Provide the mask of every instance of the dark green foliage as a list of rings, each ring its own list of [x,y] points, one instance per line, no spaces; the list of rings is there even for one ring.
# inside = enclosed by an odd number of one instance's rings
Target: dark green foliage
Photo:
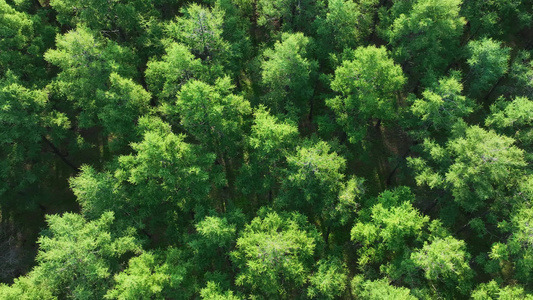
[[[44,139],[57,139],[63,136],[65,129],[69,127],[70,123],[65,115],[52,109],[45,91],[28,89],[20,85],[19,81],[8,71],[7,78],[0,81],[0,155],[2,159],[0,163],[0,195],[10,199],[8,195],[23,191],[29,187],[38,183],[39,177],[43,175],[50,166],[46,164],[46,159],[50,159],[50,155],[43,155],[42,150],[45,145]]]

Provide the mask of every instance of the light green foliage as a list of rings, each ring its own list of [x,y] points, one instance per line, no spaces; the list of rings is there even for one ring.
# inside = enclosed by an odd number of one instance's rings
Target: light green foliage
[[[428,217],[423,215],[415,208],[410,204],[414,201],[414,196],[407,187],[401,187],[394,191],[385,191],[378,198],[378,203],[374,205],[367,211],[360,212],[362,216],[352,229],[351,234],[351,240],[362,245],[358,251],[359,257],[359,266],[363,269],[369,265],[375,263],[382,264],[382,272],[387,269],[386,263],[398,264],[404,259],[403,255],[409,253],[409,249],[418,244],[425,238],[423,230],[429,221]]]
[[[451,290],[457,289],[460,294],[468,294],[471,287],[471,281],[473,277],[473,273],[469,265],[470,256],[466,251],[466,247],[464,241],[458,240],[450,236],[443,238],[437,238],[429,243],[425,242],[423,247],[413,252],[411,255],[414,265],[423,270],[425,278],[434,284],[442,285]]]
[[[209,64],[214,63],[219,64],[225,62],[231,54],[229,44],[222,38],[224,12],[217,7],[212,9],[201,6],[197,4],[192,4],[182,9],[183,16],[170,23],[167,28],[167,32],[170,37],[185,45],[196,57]],[[217,73],[212,75],[222,75]]]
[[[422,0],[408,1],[396,0],[386,16],[382,16],[383,35],[392,47],[395,56],[401,63],[406,63],[417,72],[416,77],[426,81],[431,78],[423,78],[424,74],[436,76],[454,59],[458,52],[459,38],[463,31],[463,27],[466,22],[464,18],[459,16],[461,0]]]
[[[45,59],[52,64],[58,66],[61,71],[52,85],[52,90],[72,103],[73,109],[77,115],[79,128],[89,128],[99,124],[98,115],[107,103],[106,97],[95,97],[95,93],[104,93],[110,88],[110,75],[114,72],[121,76],[128,78],[136,74],[130,66],[133,59],[133,53],[115,43],[104,40],[84,27],[80,27],[63,35],[58,35],[56,41],[56,49],[50,49],[45,54]]]
[[[266,49],[263,55],[265,60],[261,63],[262,74],[262,82],[267,91],[265,102],[274,114],[287,113],[293,117],[298,117],[302,114],[307,113],[309,108],[307,104],[313,94],[313,89],[311,85],[311,72],[315,69],[315,64],[306,58],[306,48],[310,40],[301,33],[290,34],[286,33],[282,35],[282,41],[276,43],[273,49]]]
[[[467,129],[464,137],[460,137],[449,142],[447,146],[449,152],[454,158],[454,163],[450,166],[446,175],[446,181],[450,186],[451,191],[457,201],[467,210],[474,210],[478,208],[482,205],[482,201],[496,196],[495,192],[499,186],[505,186],[513,182],[512,178],[520,175],[520,170],[525,164],[523,157],[523,151],[513,146],[514,139],[498,135],[492,131],[486,131],[476,126]]]
[[[234,295],[233,291],[227,291],[223,292],[220,286],[214,282],[210,281],[211,282],[208,282],[206,287],[201,290],[200,294],[202,299],[207,300],[240,300],[244,298]]]
[[[355,212],[359,207],[360,203],[357,202],[365,195],[364,181],[365,183],[365,179],[353,176],[346,181],[339,184],[339,192],[333,206],[331,206],[327,213],[322,212],[323,217],[328,224],[326,225],[345,225],[352,221],[355,216]]]
[[[158,98],[162,103],[168,103],[174,100],[178,91],[188,80],[202,77],[203,68],[200,59],[195,59],[186,46],[176,43],[171,43],[166,49],[166,53],[161,60],[153,60],[148,62],[145,76],[149,88]]]
[[[8,39],[2,39],[2,49],[8,49],[12,50],[17,49],[22,49],[29,44],[30,39],[33,34],[32,22],[28,15],[17,11],[4,0],[0,1],[0,10],[2,14],[0,21],[2,36],[12,37]],[[0,61],[5,62],[5,58]]]
[[[485,123],[488,126],[504,133],[508,134],[516,139],[518,143],[528,149],[533,145],[533,130],[531,126],[533,123],[533,102],[527,98],[523,97],[516,97],[512,102],[500,100],[491,106],[491,114],[486,118]]]
[[[97,219],[103,212],[110,210],[114,211],[118,215],[122,215],[116,211],[125,206],[125,201],[116,195],[118,191],[114,186],[116,181],[110,172],[98,172],[93,167],[84,165],[80,168],[81,172],[77,176],[70,179],[70,187],[77,198],[77,202],[80,204],[83,215],[91,219]],[[118,222],[124,221],[119,218]]]
[[[168,281],[168,275],[165,274],[162,266],[157,265],[155,256],[150,253],[144,253],[139,256],[130,259],[128,268],[115,276],[116,286],[106,294],[106,298],[111,299],[155,299],[163,299],[161,293],[165,281]]]
[[[0,53],[0,75],[4,76],[9,68],[18,74],[23,73],[25,68],[24,63],[29,62],[23,53],[27,51],[35,54],[36,51],[35,46],[30,47],[34,32],[32,19],[25,13],[19,12],[14,9],[4,0],[0,0],[0,36],[3,36],[0,40],[0,49],[3,49]]]
[[[53,295],[51,291],[47,289],[42,289],[44,288],[34,281],[34,279],[27,276],[21,277],[15,279],[14,283],[10,286],[5,284],[4,283],[0,284],[0,298],[7,300],[32,300],[36,299],[45,300],[56,300],[59,298]]]
[[[423,93],[423,98],[415,100],[411,107],[411,112],[437,131],[449,131],[456,122],[462,118],[469,115],[473,110],[474,104],[472,100],[462,95],[462,91],[463,87],[458,78],[453,76],[442,78],[434,87],[426,89]]]
[[[235,156],[243,146],[243,142],[244,121],[251,113],[250,103],[241,96],[232,94],[233,87],[228,76],[216,81],[215,85],[211,86],[200,81],[191,81],[185,84],[179,92],[175,108],[170,108],[171,111],[175,109],[176,114],[180,117],[180,123],[187,132],[198,141],[210,152],[217,153],[218,157],[225,165],[225,160]]]
[[[223,32],[222,33],[223,38],[228,42],[231,59],[226,65],[226,72],[233,71],[233,74],[237,76],[239,72],[243,69],[248,61],[252,56],[252,47],[251,38],[248,33],[250,29],[250,22],[249,18],[245,17],[246,13],[239,8],[240,0],[217,0],[215,4],[216,9],[223,11],[224,19],[222,23]]]
[[[281,176],[280,172],[285,165],[285,157],[295,146],[298,136],[298,129],[294,124],[287,121],[279,121],[275,116],[271,116],[264,106],[260,106],[254,113],[254,124],[252,125],[251,132],[247,140],[248,159],[248,163],[242,167],[238,183],[243,193],[248,194],[254,192],[258,194],[262,194],[267,192],[275,186]]]
[[[359,143],[366,134],[366,127],[372,119],[377,119],[388,121],[395,119],[398,95],[406,81],[401,68],[390,58],[385,47],[358,47],[353,54],[354,59],[345,61],[335,71],[335,77],[331,84],[331,88],[341,95],[332,99],[328,99],[326,103],[335,113],[336,119],[346,132],[351,143]]]
[[[210,299],[214,300],[349,299],[530,299],[533,291],[533,74],[533,0],[0,0],[0,282],[0,299]]]
[[[165,299],[170,296],[175,299],[187,299],[187,294],[181,286],[183,280],[186,272],[187,263],[183,262],[177,250],[171,248],[164,253],[156,253],[146,252],[129,260],[128,267],[122,272],[114,276],[115,284],[114,288],[109,290],[105,296],[106,299]]]
[[[366,280],[360,275],[353,278],[351,283],[352,287],[352,293],[355,297],[355,299],[362,300],[387,300],[391,299],[404,300],[416,300],[417,298],[411,295],[409,289],[401,287],[396,287],[391,285],[387,279],[381,279],[372,281]]]
[[[430,156],[429,162],[421,158],[409,158],[409,163],[415,170],[417,174],[416,179],[419,185],[425,184],[432,188],[439,187],[449,190],[458,204],[468,211],[475,211],[485,206],[487,201],[493,201],[498,199],[506,189],[512,189],[514,183],[520,178],[521,170],[526,164],[524,160],[524,151],[513,145],[514,139],[499,135],[492,131],[487,131],[477,126],[471,126],[466,129],[464,133],[451,140],[443,147],[429,140],[424,141],[425,152]],[[432,167],[433,163],[437,166]]]
[[[498,284],[493,280],[489,281],[491,282],[480,284],[472,293],[471,298],[474,300],[519,300],[533,300],[533,295],[526,293],[522,287],[518,285],[516,286],[507,286],[500,288]]]
[[[496,243],[492,246],[492,250],[489,255],[491,259],[497,262],[502,267],[507,263],[511,263],[514,278],[526,285],[532,284],[533,268],[533,209],[528,207],[523,207],[513,214],[510,221],[502,221],[499,225],[504,232],[508,232],[510,236],[505,244],[500,242]]]
[[[346,289],[347,279],[347,268],[339,258],[335,257],[333,257],[326,259],[322,259],[316,263],[317,270],[314,274],[310,276],[309,281],[310,285],[308,289],[307,296],[312,299],[335,299],[342,295]]]
[[[206,243],[210,246],[212,246],[224,248],[228,248],[233,241],[236,234],[236,229],[235,225],[229,224],[226,218],[212,217],[207,217],[196,225],[196,229],[198,233]],[[200,247],[197,248],[200,250]]]
[[[56,297],[62,299],[92,299],[97,298],[102,299],[106,291],[110,286],[110,278],[112,274],[118,267],[122,256],[127,253],[136,252],[140,250],[139,246],[131,235],[121,236],[113,236],[109,232],[114,219],[113,213],[104,213],[98,220],[88,222],[80,215],[67,213],[62,216],[52,215],[47,217],[48,228],[39,239],[40,248],[36,259],[38,264],[26,277],[16,280],[12,288],[25,293],[27,288],[29,293],[36,293],[36,289],[43,290],[38,292],[38,299],[51,299]]]
[[[255,297],[261,297],[267,299],[292,299],[298,295],[299,290],[307,281],[319,237],[317,232],[309,226],[305,217],[297,213],[287,214],[279,214],[275,212],[264,211],[260,215],[251,221],[239,235],[235,251],[231,251],[231,258],[239,270],[236,280],[236,284],[243,287]]]
[[[470,72],[469,76],[471,76],[469,90],[470,94],[475,97],[480,96],[482,93],[491,89],[500,77],[504,75],[507,71],[510,55],[510,48],[506,47],[502,47],[501,43],[488,38],[485,38],[479,41],[473,41],[469,42],[467,47],[470,53],[470,57],[467,62],[470,67]]]
[[[305,213],[311,218],[316,215],[323,220],[331,222],[340,208],[339,199],[339,194],[342,188],[342,184],[344,177],[343,173],[346,167],[346,160],[342,157],[331,151],[329,144],[323,141],[316,142],[311,140],[306,140],[303,145],[297,148],[295,153],[287,156],[287,167],[282,180],[279,197],[275,202],[275,206],[299,211]]]

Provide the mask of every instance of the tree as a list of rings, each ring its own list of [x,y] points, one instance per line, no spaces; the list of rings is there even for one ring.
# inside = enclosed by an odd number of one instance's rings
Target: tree
[[[322,226],[323,237],[327,241],[332,225],[339,225],[354,212],[356,205],[355,200],[358,195],[356,186],[358,181],[354,178],[347,184],[348,188],[344,184],[344,171],[346,167],[346,160],[335,152],[332,152],[328,142],[307,140],[301,146],[297,147],[296,152],[287,156],[287,166],[283,173],[279,195],[274,202],[274,206],[281,209],[295,210],[307,215],[309,219],[316,221]]]
[[[208,285],[210,280],[223,278],[228,281],[230,280],[232,273],[227,271],[231,264],[228,253],[234,248],[237,238],[237,227],[242,228],[245,222],[245,215],[238,210],[228,212],[220,216],[207,216],[195,224],[196,233],[189,236],[187,245],[192,251],[192,257],[188,260],[192,265],[192,271],[198,274],[198,279],[201,281],[206,280]]]
[[[125,78],[135,77],[136,71],[131,67],[131,62],[134,61],[134,55],[129,49],[124,48],[113,42],[103,39],[85,27],[80,27],[61,36],[57,35],[56,44],[57,49],[50,49],[45,54],[45,59],[52,64],[58,66],[61,71],[51,85],[51,89],[57,96],[67,100],[67,103],[61,103],[70,114],[72,118],[76,118],[76,125],[80,128],[90,128],[101,124],[98,115],[108,100],[104,97],[95,97],[95,93],[106,93],[112,84],[118,84],[117,76],[113,77],[115,82],[110,82],[110,77],[113,72]],[[146,95],[139,95],[140,98],[146,98]],[[139,91],[139,87],[134,90]],[[68,106],[68,102],[73,103]]]
[[[0,0],[0,10],[2,13],[2,17],[0,17],[0,28],[2,28],[2,34],[3,38],[0,42],[0,46],[3,50],[0,56],[0,74],[4,76],[8,69],[12,69],[18,73],[20,69],[24,69],[24,64],[18,64],[25,61],[25,57],[22,51],[28,48],[33,37],[33,23],[30,17],[26,14],[17,11],[8,4],[5,0]]]
[[[84,214],[92,217],[97,216],[108,210],[116,211],[118,226],[123,229],[130,227],[141,229],[148,228],[147,234],[150,238],[150,233],[159,232],[166,229],[168,234],[173,235],[181,232],[180,223],[188,224],[189,220],[187,212],[191,212],[196,208],[204,206],[208,200],[207,195],[211,189],[210,178],[214,183],[222,181],[211,168],[215,159],[214,154],[207,153],[199,146],[186,143],[184,135],[177,135],[172,132],[169,125],[156,118],[141,118],[140,127],[144,127],[142,142],[131,144],[135,154],[120,156],[116,165],[105,172],[96,172],[91,166],[84,166],[80,175],[71,180],[71,187],[75,194]],[[177,211],[184,212],[178,215]]]
[[[471,288],[471,282],[474,275],[469,265],[470,256],[466,251],[465,242],[456,239],[450,236],[443,238],[436,238],[429,243],[425,242],[423,247],[411,253],[411,259],[414,265],[423,270],[425,278],[430,282],[432,286],[442,286],[443,291],[437,291],[437,295],[443,293],[448,297],[456,293],[467,295]]]
[[[170,247],[168,250],[155,253],[145,252],[138,256],[131,258],[128,263],[128,267],[120,273],[114,275],[115,284],[113,288],[108,290],[104,299],[164,299],[167,297],[171,297],[175,299],[186,299],[190,296],[190,292],[182,286],[187,270],[188,264],[183,261],[179,251]]]
[[[234,295],[233,291],[229,290],[224,292],[222,291],[221,287],[214,282],[210,281],[212,282],[208,282],[207,286],[201,290],[200,294],[202,298],[202,299],[209,300],[239,300],[244,299],[238,295]]]
[[[51,145],[55,147],[52,141],[61,138],[70,124],[65,115],[52,109],[46,91],[29,89],[20,85],[20,81],[8,71],[7,77],[0,81],[0,156],[3,158],[0,163],[0,194],[5,201],[12,195],[16,198],[20,198],[20,194],[15,197],[17,193],[28,191],[29,186],[35,186],[50,167],[46,160],[53,160],[53,156],[43,153],[43,149],[47,149]]]
[[[97,114],[99,122],[104,128],[104,134],[110,137],[111,141],[110,148],[118,150],[124,148],[131,142],[137,141],[138,135],[136,132],[131,130],[132,124],[136,124],[141,116],[148,113],[151,95],[140,86],[131,80],[122,77],[116,73],[112,73],[109,78],[109,87],[107,91],[97,91],[96,97],[97,101],[101,101],[102,105]]]
[[[325,18],[318,16],[315,22],[316,30],[321,44],[326,55],[330,52],[334,51],[339,53],[346,49],[354,49],[361,44],[363,40],[369,36],[373,29],[374,14],[372,10],[376,10],[375,6],[378,4],[376,0],[367,0],[356,2],[344,0],[329,0],[327,4],[327,12]]]
[[[107,211],[99,219],[88,222],[80,215],[67,213],[62,216],[56,215],[47,216],[49,227],[38,240],[40,247],[36,260],[38,264],[31,272],[24,277],[17,279],[7,294],[11,299],[26,299],[26,294],[30,298],[46,299],[63,298],[86,299],[98,298],[102,299],[110,285],[110,279],[113,273],[118,271],[121,265],[121,261],[126,254],[139,252],[140,248],[130,231],[129,235],[117,236],[109,233],[114,219],[113,213]]]
[[[301,32],[310,33],[310,27],[307,25],[312,23],[315,17],[321,13],[323,9],[323,5],[322,1],[312,0],[259,0],[257,3],[257,24],[271,30],[275,29],[284,32]]]
[[[487,36],[512,40],[515,35],[521,30],[530,27],[532,16],[531,6],[521,1],[492,0],[488,1],[464,1],[462,8],[462,14],[468,21],[470,30],[470,36],[475,37]]]
[[[262,74],[262,82],[267,91],[265,98],[265,104],[272,110],[275,115],[287,113],[290,117],[298,119],[302,115],[308,113],[310,107],[307,105],[311,100],[313,93],[313,89],[311,85],[311,74],[314,70],[315,64],[306,58],[306,48],[310,40],[301,33],[295,33],[293,34],[283,34],[281,42],[276,42],[274,48],[265,50],[263,55],[265,59],[261,64]]]
[[[297,126],[289,121],[280,121],[275,116],[271,116],[268,110],[263,106],[259,106],[254,113],[254,123],[251,128],[251,132],[246,141],[246,148],[248,156],[248,161],[241,169],[237,183],[243,193],[248,194],[254,193],[258,195],[269,193],[272,198],[272,191],[277,185],[281,176],[281,171],[286,164],[285,156],[295,147],[298,138],[298,130]]]
[[[231,55],[228,42],[223,39],[223,23],[224,11],[216,7],[211,9],[195,4],[191,4],[181,10],[183,16],[178,18],[167,26],[167,31],[170,37],[185,45],[195,56],[210,66],[210,78],[221,77],[223,70],[219,67],[225,64]]]
[[[162,202],[171,201],[172,207],[188,210],[206,200],[210,187],[209,181],[210,177],[209,171],[214,160],[214,155],[197,146],[186,143],[184,135],[174,135],[167,124],[161,124],[161,128],[157,130],[151,130],[144,133],[142,142],[133,144],[132,147],[136,154],[119,157],[119,168],[115,174],[116,178],[124,184],[128,183],[133,189],[132,202],[146,207],[147,212],[152,208],[156,208]]]
[[[262,210],[257,217],[252,220],[238,236],[236,250],[231,252],[231,257],[239,271],[236,278],[236,284],[243,287],[252,297],[258,297],[284,299],[293,299],[300,294],[309,274],[319,237],[317,232],[308,225],[306,218],[297,213],[287,214],[279,214],[275,212],[269,212]]]
[[[42,55],[45,50],[53,46],[53,37],[58,29],[51,26],[38,15],[31,15],[25,12],[18,11],[4,0],[0,0],[0,28],[2,32],[2,38],[0,41],[0,47],[2,51],[0,54],[0,76],[6,76],[8,70],[14,73],[16,76],[25,79],[20,83],[26,87],[30,87],[35,84],[42,88],[43,80],[48,76],[48,71]],[[17,6],[13,1],[7,1],[13,4]]]
[[[533,102],[527,98],[523,97],[517,97],[511,101],[505,101],[501,99],[491,106],[491,114],[486,118],[485,123],[487,126],[514,138],[519,145],[529,153],[531,152],[531,148],[533,145],[533,131],[531,128],[533,121],[532,117],[533,113]]]
[[[488,206],[487,201],[506,201],[505,191],[512,187],[514,182],[520,178],[521,170],[526,164],[524,160],[524,151],[513,145],[514,139],[496,134],[494,131],[487,131],[477,126],[473,126],[466,128],[463,134],[458,135],[447,143],[445,148],[429,140],[424,141],[425,152],[431,156],[430,161],[438,166],[431,168],[423,158],[409,158],[409,163],[415,170],[417,174],[416,179],[419,185],[426,184],[431,188],[439,187],[450,191],[455,201],[467,211],[471,212]],[[495,204],[491,207],[497,211]]]
[[[152,5],[154,1],[123,1],[119,0],[115,1],[105,2],[94,0],[87,1],[79,0],[70,1],[60,0],[50,0],[49,4],[57,13],[57,21],[61,24],[74,28],[78,26],[83,25],[103,33],[118,40],[124,41],[142,31],[142,27],[143,19],[158,15]]]
[[[206,77],[205,80],[213,80],[203,75],[205,71],[200,59],[196,59],[187,47],[182,44],[176,43],[172,43],[165,48],[166,53],[161,60],[152,60],[147,63],[147,68],[145,74],[148,87],[157,97],[161,103],[170,103],[174,101],[177,93],[186,82],[192,79],[200,79]]]
[[[499,225],[503,231],[508,233],[509,237],[505,243],[500,242],[494,243],[488,257],[496,263],[497,270],[510,263],[510,276],[526,287],[530,287],[532,283],[531,277],[533,273],[532,257],[533,251],[532,243],[533,239],[533,209],[525,205],[520,205],[518,209],[511,215],[510,220],[504,220]],[[529,179],[529,184],[532,182]]]
[[[228,160],[240,153],[243,145],[243,134],[246,117],[251,114],[250,103],[241,96],[232,94],[233,87],[229,78],[225,77],[216,81],[215,85],[211,86],[199,81],[190,81],[184,85],[178,95],[175,109],[170,107],[170,111],[174,111],[180,117],[180,123],[187,132],[204,146],[206,150],[217,154],[220,163],[227,168]]]
[[[357,48],[353,53],[353,59],[345,61],[335,71],[335,77],[331,84],[331,88],[341,95],[326,101],[327,105],[334,111],[337,121],[346,132],[351,143],[359,143],[366,134],[366,128],[369,122],[373,119],[388,121],[395,119],[398,96],[406,80],[401,69],[389,56],[386,49],[371,46]]]
[[[347,279],[347,268],[342,262],[342,260],[336,257],[327,258],[319,260],[316,265],[317,271],[309,277],[309,285],[307,296],[312,299],[334,299],[343,295],[346,289]]]
[[[473,291],[471,296],[473,300],[486,300],[484,299],[493,300],[502,299],[500,300],[509,299],[522,299],[529,300],[533,299],[533,295],[526,293],[522,287],[518,285],[501,287],[493,280],[489,281],[491,282],[481,284]]]
[[[470,41],[467,47],[470,53],[470,57],[467,62],[470,67],[470,74],[471,78],[469,88],[469,94],[475,97],[480,96],[482,92],[489,91],[507,71],[510,55],[510,48],[501,46],[501,43],[488,38],[485,38],[479,41]]]
[[[507,93],[517,98],[522,97],[533,98],[533,66],[531,60],[531,55],[526,51],[518,51],[511,64],[507,76],[508,80],[502,88],[503,92]],[[496,90],[499,92],[501,90]]]
[[[427,128],[433,128],[436,132],[450,131],[455,123],[461,120],[473,112],[474,102],[470,99],[462,95],[463,86],[455,76],[441,78],[433,87],[424,90],[422,99],[415,99],[410,109],[414,115],[422,120],[427,125],[422,131]]]
[[[421,214],[417,209],[412,206],[414,199],[414,195],[410,192],[409,188],[401,187],[393,191],[386,191],[380,194],[376,204],[366,210],[360,211],[360,217],[351,231],[351,240],[359,244],[358,252],[359,258],[358,260],[359,268],[363,270],[367,269],[374,264],[379,266],[380,271],[386,273],[393,278],[398,277],[394,274],[396,269],[400,267],[402,261],[407,257],[411,249],[422,243],[426,237],[423,230],[429,222],[429,218]]]
[[[367,300],[385,300],[389,299],[408,300],[418,299],[411,294],[409,289],[401,287],[396,287],[390,284],[387,279],[381,279],[372,281],[370,280],[366,280],[361,275],[355,277],[352,281],[352,292],[356,299]]]
[[[463,27],[467,21],[459,15],[461,0],[417,0],[415,1],[395,1],[392,7],[386,12],[382,11],[381,17],[382,36],[390,43],[395,58],[410,70],[411,75],[423,80],[425,84],[433,82],[454,59],[457,55],[459,38],[463,31]]]

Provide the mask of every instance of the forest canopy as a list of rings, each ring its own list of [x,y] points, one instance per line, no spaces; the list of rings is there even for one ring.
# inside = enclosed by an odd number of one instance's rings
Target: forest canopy
[[[133,0],[0,0],[0,299],[494,299],[533,299],[533,2],[520,0]]]

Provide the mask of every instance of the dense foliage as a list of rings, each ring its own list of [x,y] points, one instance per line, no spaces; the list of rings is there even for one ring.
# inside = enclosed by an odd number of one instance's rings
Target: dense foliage
[[[532,47],[533,3],[525,0],[131,0],[0,0],[0,299],[533,299],[533,74]]]

